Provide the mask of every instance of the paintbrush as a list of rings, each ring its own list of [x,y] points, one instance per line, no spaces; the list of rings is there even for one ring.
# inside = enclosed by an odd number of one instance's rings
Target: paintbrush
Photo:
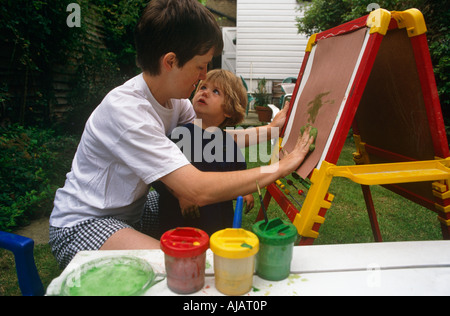
[[[265,223],[267,226],[268,220],[267,213],[264,205],[260,189],[259,185],[257,180],[256,179],[256,184],[258,191],[260,203],[264,214]]]

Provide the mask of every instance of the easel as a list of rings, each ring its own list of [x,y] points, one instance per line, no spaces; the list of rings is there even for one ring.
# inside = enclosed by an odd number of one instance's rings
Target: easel
[[[389,12],[379,8],[366,16],[321,33],[312,35],[309,41],[289,110],[287,122],[281,134],[285,138],[298,133],[294,126],[303,105],[299,101],[303,93],[308,90],[308,78],[312,76],[310,57],[315,46],[330,38],[338,39],[362,29],[367,30],[358,58],[335,122],[324,147],[320,148],[323,152],[320,160],[308,175],[311,185],[300,212],[274,183],[269,185],[263,202],[267,209],[272,196],[296,227],[301,237],[300,245],[313,244],[334,196],[327,191],[333,177],[346,177],[356,183],[361,184],[375,240],[382,241],[370,190],[370,185],[381,185],[437,213],[444,239],[450,239],[450,154],[426,38],[426,26],[420,11],[413,9],[401,12]],[[353,157],[357,166],[335,166],[348,133],[352,126],[357,150]],[[285,149],[289,144],[289,140],[284,139],[279,142]],[[260,210],[257,220],[263,215]]]

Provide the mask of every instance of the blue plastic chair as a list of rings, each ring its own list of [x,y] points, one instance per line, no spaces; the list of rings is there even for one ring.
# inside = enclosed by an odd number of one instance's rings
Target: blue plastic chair
[[[20,289],[23,296],[41,296],[45,294],[45,291],[36,267],[33,253],[34,249],[34,242],[32,239],[14,234],[0,231],[0,247],[13,252],[15,257],[16,270]]]

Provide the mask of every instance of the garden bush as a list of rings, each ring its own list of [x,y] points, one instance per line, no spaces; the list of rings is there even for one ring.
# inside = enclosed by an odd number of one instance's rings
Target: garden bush
[[[0,20],[5,22],[0,32],[0,42],[4,46],[3,59],[7,61],[9,72],[4,72],[0,88],[0,230],[9,231],[15,227],[25,225],[29,220],[51,211],[55,190],[62,185],[71,163],[76,146],[76,138],[61,135],[69,133],[76,135],[81,134],[88,116],[101,101],[108,91],[140,72],[136,65],[133,32],[141,11],[149,0],[130,1],[126,0],[82,0],[76,1],[81,6],[81,27],[68,27],[65,20],[68,16],[67,5],[75,2],[70,0],[38,0],[34,1],[20,0],[6,0],[0,7]],[[67,68],[70,81],[67,110],[58,120],[53,112],[58,95],[53,85],[55,65]],[[205,5],[206,0],[198,0]]]
[[[19,125],[13,125],[5,129],[0,127],[0,230],[11,231],[14,227],[24,225],[31,219],[44,215],[48,215],[51,210],[55,192],[62,183],[65,173],[70,170],[70,165],[77,141],[73,138],[66,136],[56,136],[52,130],[30,127],[26,128]]]

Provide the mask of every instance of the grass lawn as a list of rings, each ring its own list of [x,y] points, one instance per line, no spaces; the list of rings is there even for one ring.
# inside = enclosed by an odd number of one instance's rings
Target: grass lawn
[[[343,178],[334,178],[329,190],[335,197],[331,207],[327,213],[315,244],[366,243],[374,241],[360,185]],[[379,186],[372,186],[372,193],[382,236],[384,241],[442,240],[440,227],[436,214],[389,191]],[[17,282],[13,255],[5,250],[0,249],[0,296],[21,295]],[[48,245],[37,245],[35,249],[35,260],[42,280],[45,287],[62,272],[58,267]],[[260,207],[258,195],[254,193],[255,207],[249,214],[243,216],[243,228],[250,229],[254,222]],[[353,142],[349,140],[345,145],[338,164],[343,165],[353,165],[352,154],[354,150]],[[282,219],[288,219],[280,207],[272,200],[268,210],[269,218],[281,217]],[[249,162],[247,167],[252,168],[262,164],[258,162],[254,163]],[[294,194],[297,199],[304,201],[299,195]],[[246,158],[250,157],[247,149]],[[250,151],[258,149],[250,148]]]
[[[314,244],[364,243],[374,242],[373,236],[362,192],[361,186],[347,179],[335,177],[328,191],[335,196],[331,207],[325,216],[325,221],[319,231],[319,235]],[[408,200],[380,186],[371,186],[372,195],[383,240],[386,241],[441,240],[442,236],[439,222],[435,213]],[[352,154],[355,150],[353,139],[348,139],[340,156],[338,165],[354,165]],[[249,229],[253,223],[260,208],[259,200],[255,193],[255,208],[243,220],[243,227]],[[272,199],[268,209],[269,217],[280,217],[287,220],[286,216],[276,202]],[[301,202],[305,199],[293,193],[295,198]],[[253,167],[258,164],[248,163],[249,167]],[[288,177],[292,180],[296,183],[295,179]],[[295,186],[303,189],[300,185]]]

